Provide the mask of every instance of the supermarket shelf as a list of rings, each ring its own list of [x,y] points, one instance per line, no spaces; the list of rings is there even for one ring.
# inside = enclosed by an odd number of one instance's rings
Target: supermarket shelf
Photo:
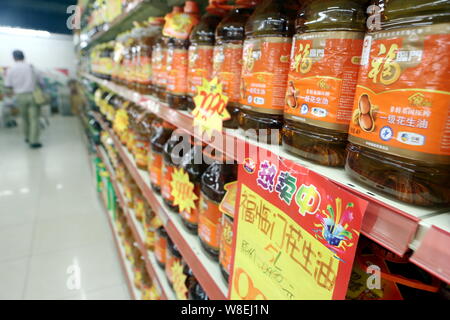
[[[133,300],[138,300],[141,296],[140,292],[134,285],[134,278],[131,264],[127,259],[125,254],[125,250],[123,248],[119,238],[117,230],[112,220],[111,214],[107,209],[103,201],[103,199],[99,199],[104,209],[108,222],[110,228],[113,235],[115,245],[118,253],[121,266],[126,277],[126,281],[129,291],[130,295]],[[99,147],[97,147],[97,152],[100,157],[103,157]]]
[[[335,184],[369,202],[362,226],[362,233],[379,244],[399,255],[403,255],[409,250],[409,246],[414,239],[421,220],[442,214],[443,210],[413,206],[403,203],[358,184],[347,175],[343,169],[326,167],[312,163],[294,156],[286,152],[279,146],[272,146],[248,140],[237,130],[224,130],[224,141],[214,141],[213,146],[236,159],[234,152],[236,145],[241,144],[251,145],[271,151],[279,156],[293,161],[327,178]],[[174,110],[150,96],[145,96],[109,81],[105,81],[88,74],[83,74],[86,78],[99,84],[134,102],[147,108],[152,112],[186,132],[197,137],[202,138],[194,131],[192,117],[186,112]],[[229,149],[225,146],[234,146]]]
[[[450,212],[437,216],[422,220],[419,227],[416,238],[410,246],[414,251],[414,252],[410,260],[417,265],[440,279],[450,285]]]
[[[208,256],[201,247],[201,245],[197,237],[189,233],[185,228],[180,219],[179,215],[170,211],[164,204],[161,198],[154,193],[150,186],[150,180],[149,175],[146,171],[140,170],[135,166],[132,156],[125,149],[112,131],[98,114],[96,118],[103,128],[109,132],[114,141],[119,154],[128,170],[153,209],[159,216],[163,222],[167,232],[178,248],[197,279],[210,298],[214,300],[222,300],[226,299],[228,291],[227,284],[221,274],[218,263]]]
[[[170,10],[171,6],[181,4],[185,1],[179,0],[171,0],[167,1],[153,0],[143,0],[132,7],[131,7],[116,18],[105,28],[92,36],[92,38],[80,49],[86,50],[96,44],[113,40],[118,34],[131,29],[133,26],[133,22],[145,20],[147,17],[154,16],[162,16]]]
[[[140,230],[139,222],[134,217],[134,213],[126,204],[122,187],[117,183],[114,172],[104,151],[100,147],[97,149],[100,157],[105,164],[107,169],[110,174],[111,180],[120,205],[123,208],[128,224],[131,228],[134,238],[138,245],[138,247],[145,261],[146,269],[151,278],[157,282],[163,300],[175,300],[175,295],[173,291],[170,287],[167,279],[164,273],[156,263],[153,253],[149,252],[146,248],[144,238],[145,240],[145,234],[143,230]]]
[[[167,300],[175,300],[177,299],[174,291],[170,286],[164,270],[157,264],[156,259],[154,253],[146,249],[144,245],[145,232],[140,222],[136,218],[134,210],[128,208],[127,216],[131,221],[133,232],[136,232],[138,240],[140,244],[141,250],[145,252],[146,262],[149,266],[146,268],[152,270],[151,274],[153,278],[157,280],[162,292],[164,292]],[[121,194],[123,194],[123,189],[119,186]]]

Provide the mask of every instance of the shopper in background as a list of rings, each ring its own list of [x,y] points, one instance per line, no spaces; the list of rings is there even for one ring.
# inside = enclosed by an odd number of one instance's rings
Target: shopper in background
[[[25,57],[23,52],[19,50],[15,50],[13,53],[13,57],[15,62],[13,66],[7,70],[5,82],[6,87],[13,90],[16,98],[16,104],[20,109],[23,117],[25,137],[25,141],[30,144],[30,148],[39,148],[43,145],[39,143],[40,127],[40,107],[36,102],[33,94],[38,84],[38,78],[32,66],[25,62]]]

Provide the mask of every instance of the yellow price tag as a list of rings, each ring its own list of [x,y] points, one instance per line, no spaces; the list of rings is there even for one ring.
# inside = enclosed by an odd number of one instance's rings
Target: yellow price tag
[[[198,94],[194,98],[195,108],[192,112],[194,119],[194,126],[199,127],[202,132],[204,131],[211,136],[213,131],[222,131],[223,125],[223,121],[230,119],[230,115],[226,108],[228,101],[228,97],[223,94],[222,84],[219,83],[217,78],[215,78],[209,82],[203,78],[203,85],[198,88]]]
[[[194,192],[194,185],[190,182],[188,174],[182,169],[175,169],[172,175],[171,188],[171,193],[174,198],[174,205],[179,207],[180,212],[186,211],[190,213],[192,209],[196,209],[195,202],[198,198]]]
[[[187,294],[188,292],[185,284],[187,277],[183,272],[183,267],[180,262],[176,261],[173,265],[171,269],[172,271],[173,283],[173,287],[176,295],[179,300],[186,300]]]

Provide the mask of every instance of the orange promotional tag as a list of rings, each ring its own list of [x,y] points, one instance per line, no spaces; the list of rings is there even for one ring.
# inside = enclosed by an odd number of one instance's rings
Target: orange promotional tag
[[[172,175],[171,188],[171,194],[174,199],[174,205],[179,207],[179,211],[180,213],[184,211],[190,212],[196,208],[195,202],[198,198],[194,192],[194,185],[190,182],[188,174],[182,169],[175,169]]]
[[[214,130],[218,131],[222,131],[223,125],[223,121],[231,118],[229,113],[226,108],[228,101],[228,97],[223,94],[222,84],[219,83],[217,78],[215,78],[209,82],[203,78],[203,85],[197,88],[197,94],[194,98],[195,108],[192,112],[194,119],[194,127],[199,127],[201,132],[206,131],[207,134],[211,135]]]

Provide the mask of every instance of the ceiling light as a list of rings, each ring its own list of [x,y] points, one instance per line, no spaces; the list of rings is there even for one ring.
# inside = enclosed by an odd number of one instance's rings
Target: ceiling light
[[[10,27],[4,26],[0,26],[0,33],[4,33],[8,34],[26,36],[30,36],[43,37],[47,38],[51,36],[50,32],[41,30],[26,29],[20,28]]]

